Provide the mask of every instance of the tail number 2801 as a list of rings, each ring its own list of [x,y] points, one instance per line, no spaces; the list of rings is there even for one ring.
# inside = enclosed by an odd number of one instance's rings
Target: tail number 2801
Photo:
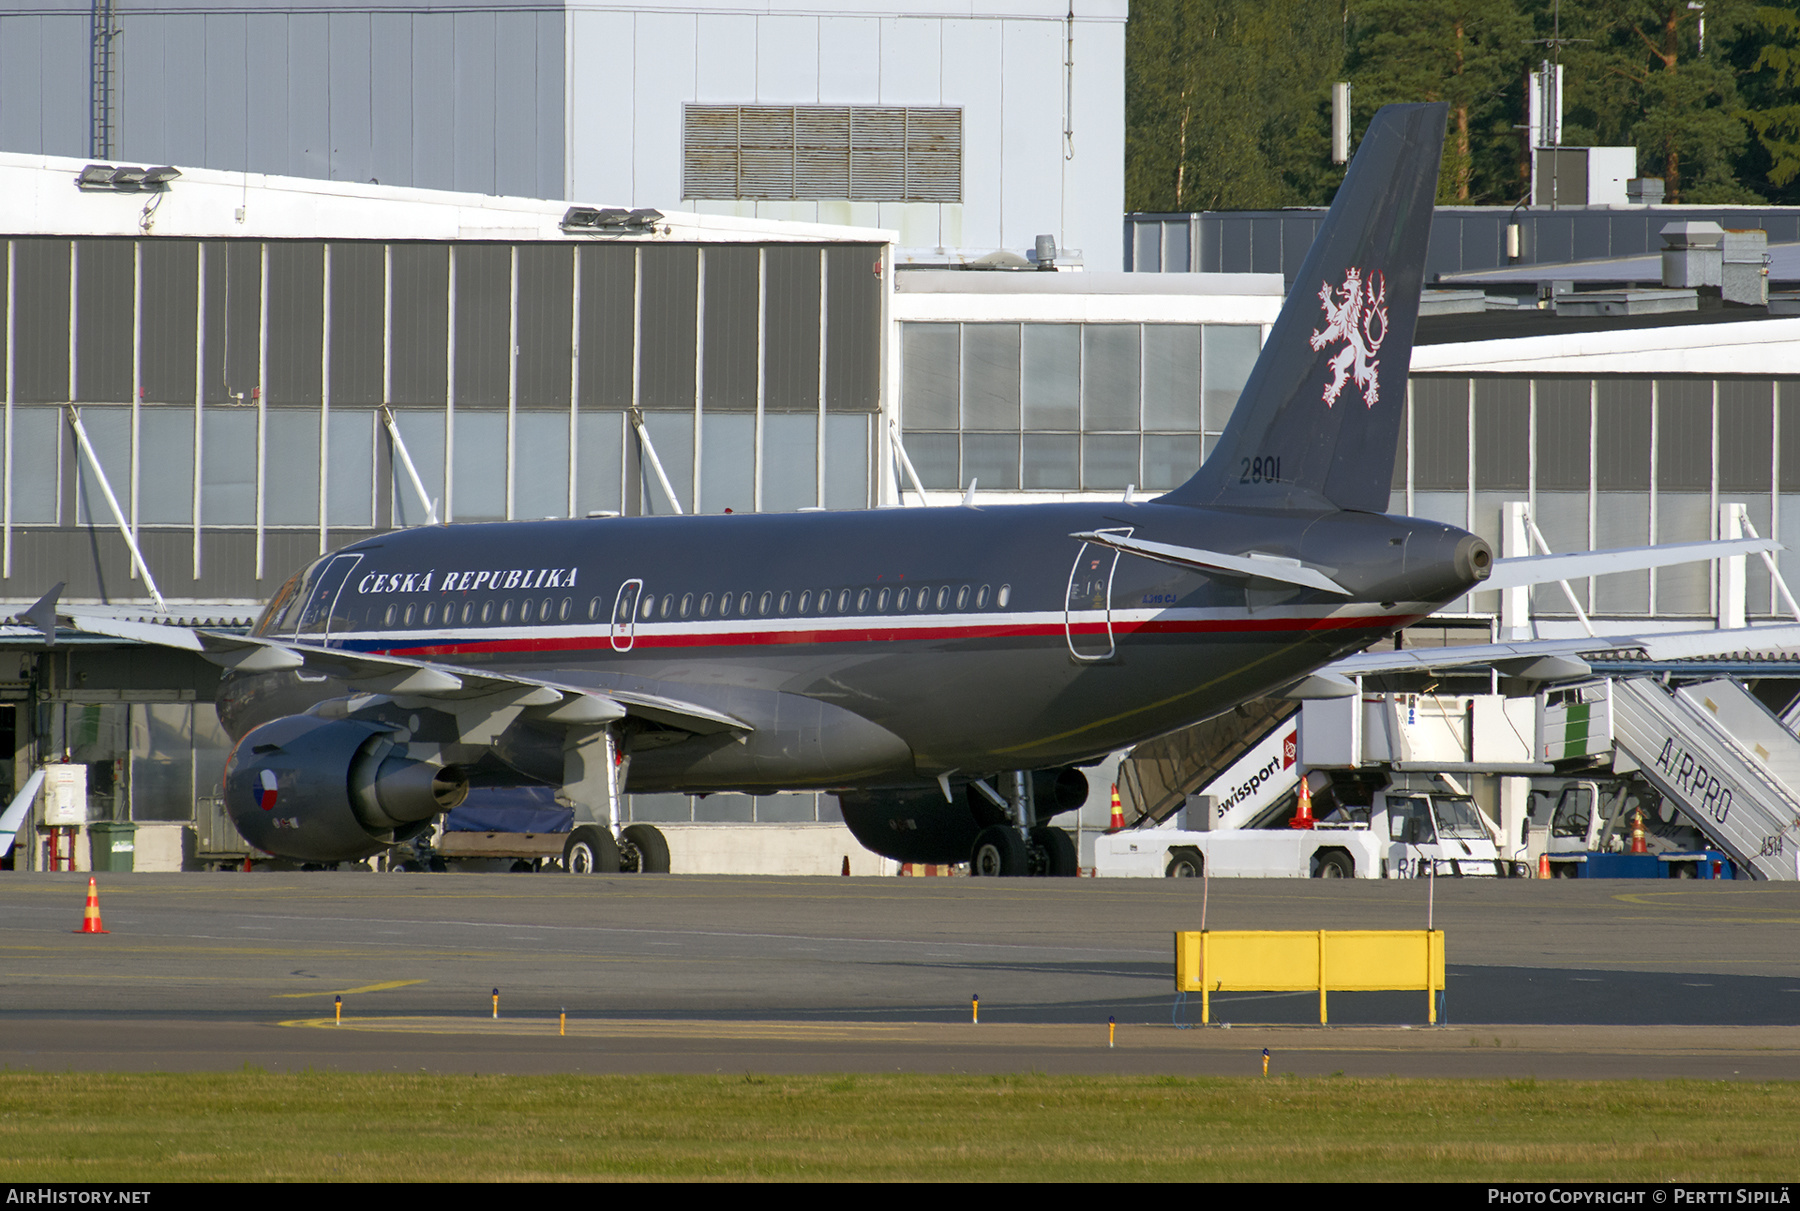
[[[1282,481],[1281,470],[1281,458],[1277,454],[1252,458],[1248,457],[1241,458],[1240,484],[1277,483]]]

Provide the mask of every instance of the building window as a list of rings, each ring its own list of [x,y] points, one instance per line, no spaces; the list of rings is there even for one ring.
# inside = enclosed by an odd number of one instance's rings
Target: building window
[[[910,323],[901,324],[901,392],[905,450],[927,489],[961,488],[973,480],[987,490],[1067,491],[1170,490],[1189,478],[1216,442],[1260,352],[1261,327],[1255,325],[1088,323]]]
[[[816,106],[684,105],[683,199],[764,200],[827,199],[945,203],[961,202],[962,110],[955,108]]]

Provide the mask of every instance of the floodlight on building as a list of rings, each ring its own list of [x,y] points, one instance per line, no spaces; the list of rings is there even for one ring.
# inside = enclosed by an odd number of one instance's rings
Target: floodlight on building
[[[638,208],[630,211],[625,220],[627,226],[644,230],[651,229],[664,218],[662,212],[649,208]]]
[[[141,167],[104,164],[88,164],[76,178],[77,188],[86,191],[104,190],[126,192],[159,191],[166,190],[170,183],[182,175],[179,169],[172,166]]]
[[[600,208],[577,206],[566,211],[561,221],[561,227],[566,232],[578,233],[602,231],[617,232],[629,226],[632,213],[622,208]]]

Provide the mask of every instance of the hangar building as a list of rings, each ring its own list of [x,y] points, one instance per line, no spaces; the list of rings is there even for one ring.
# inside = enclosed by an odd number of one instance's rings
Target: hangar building
[[[1012,0],[927,10],[896,4],[747,5],[730,0],[627,4],[523,0],[438,0],[378,5],[327,0],[233,0],[196,6],[186,0],[47,0],[0,14],[0,151],[211,168],[229,171],[894,229],[902,261],[954,263],[999,249],[1032,250],[1040,234],[1087,255],[1089,268],[1118,270],[1123,188],[1125,0]]]

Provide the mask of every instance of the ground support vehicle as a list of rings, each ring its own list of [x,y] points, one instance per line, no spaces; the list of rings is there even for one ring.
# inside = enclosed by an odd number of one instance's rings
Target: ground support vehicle
[[[389,868],[407,870],[443,870],[451,868],[522,871],[554,870],[577,874],[668,873],[670,866],[668,844],[661,831],[648,824],[627,824],[616,833],[601,824],[576,822],[573,810],[555,801],[550,787],[531,787],[472,791],[469,801],[447,813],[434,839],[421,838],[409,851],[396,851]]]
[[[1439,876],[1503,876],[1526,873],[1522,865],[1503,860],[1473,800],[1433,779],[1411,778],[1369,794],[1367,805],[1343,804],[1336,797],[1349,791],[1351,783],[1333,784],[1317,770],[1309,777],[1322,786],[1317,798],[1331,806],[1329,814],[1306,827],[1280,822],[1274,827],[1199,831],[1167,828],[1125,830],[1097,839],[1095,872],[1102,877],[1197,877],[1201,875],[1304,878],[1401,878]]]
[[[1551,877],[1624,879],[1628,878],[1731,879],[1736,877],[1734,865],[1726,854],[1716,849],[1639,854],[1621,853],[1567,853],[1549,856]]]
[[[1727,852],[1708,846],[1704,835],[1685,820],[1673,800],[1660,794],[1655,787],[1634,775],[1621,778],[1576,779],[1562,784],[1548,813],[1543,849],[1552,878],[1736,878],[1736,867]],[[1643,853],[1631,853],[1633,833],[1641,833]],[[1532,793],[1541,799],[1548,799],[1548,791],[1540,788]]]

